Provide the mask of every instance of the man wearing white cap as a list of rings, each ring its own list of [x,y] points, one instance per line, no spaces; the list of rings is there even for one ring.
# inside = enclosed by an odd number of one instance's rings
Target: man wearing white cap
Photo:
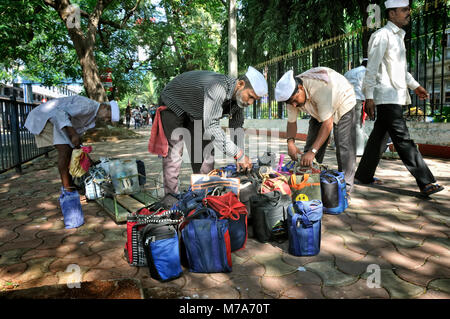
[[[356,159],[356,129],[355,124],[357,120],[355,109],[356,99],[353,87],[345,77],[332,69],[325,67],[318,67],[309,70],[295,77],[292,70],[285,73],[278,82],[275,89],[275,97],[278,102],[287,102],[287,113],[288,117],[287,132],[288,153],[292,159],[297,160],[297,153],[302,154],[300,161],[301,166],[311,166],[314,158],[321,164],[324,157],[331,131],[333,128],[338,166],[338,170],[344,172],[348,195],[352,191]],[[308,135],[303,155],[295,145],[295,137],[297,133],[297,120],[299,111],[310,113],[312,117],[309,122]]]
[[[76,191],[69,171],[69,167],[73,148],[80,148],[81,142],[81,135],[89,129],[94,128],[97,121],[111,122],[118,122],[120,115],[119,108],[116,102],[106,103],[100,103],[83,96],[77,95],[53,99],[34,108],[28,115],[24,126],[35,136],[36,144],[38,148],[45,147],[53,145],[58,152],[58,167],[63,187],[68,191]]]
[[[239,169],[251,168],[252,164],[248,156],[244,154],[244,149],[235,144],[225,133],[220,126],[220,118],[229,115],[229,127],[234,129],[242,127],[244,121],[243,108],[247,107],[268,93],[267,82],[263,75],[250,65],[246,74],[238,79],[225,75],[209,71],[190,71],[179,75],[166,85],[161,94],[160,105],[167,107],[158,112],[155,118],[156,125],[161,125],[168,143],[167,154],[158,154],[163,156],[163,177],[165,193],[178,193],[178,180],[182,159],[182,154],[184,142],[188,143],[187,148],[190,154],[191,164],[194,173],[207,173],[214,169],[214,159],[213,150],[205,149],[212,139],[213,145],[227,155],[235,158]],[[190,134],[190,142],[181,138],[179,128],[186,128]]]
[[[375,108],[377,113],[377,118],[362,157],[355,176],[359,182],[367,184],[381,184],[379,180],[375,179],[374,175],[380,159],[380,150],[385,147],[383,141],[387,131],[390,136],[397,152],[406,167],[415,178],[422,194],[427,196],[442,190],[442,186],[435,184],[435,179],[410,136],[403,114],[402,106],[412,104],[408,89],[414,90],[415,94],[422,100],[428,98],[428,93],[413,77],[407,70],[406,50],[404,43],[405,30],[401,29],[410,23],[410,9],[408,0],[387,0],[385,4],[388,22],[385,26],[371,35],[368,48],[368,65],[363,85],[366,99],[366,111],[371,119],[375,119]]]

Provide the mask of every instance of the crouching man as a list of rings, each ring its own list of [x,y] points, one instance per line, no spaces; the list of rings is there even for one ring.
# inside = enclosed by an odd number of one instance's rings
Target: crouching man
[[[310,167],[315,159],[322,163],[332,128],[334,131],[334,138],[336,146],[336,154],[339,171],[344,172],[348,196],[351,192],[353,187],[356,161],[356,127],[357,115],[355,111],[356,99],[353,87],[345,77],[332,69],[325,67],[317,67],[309,70],[295,77],[292,70],[285,73],[278,82],[275,89],[275,97],[278,102],[286,102],[288,118],[287,131],[287,138],[288,154],[295,161],[301,153],[300,165]],[[308,113],[312,116],[310,120],[306,144],[303,153],[295,146],[295,137],[297,133],[297,120],[299,111]]]

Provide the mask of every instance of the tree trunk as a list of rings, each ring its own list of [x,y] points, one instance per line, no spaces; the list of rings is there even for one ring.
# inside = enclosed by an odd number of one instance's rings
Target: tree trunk
[[[108,5],[109,1],[103,1],[99,0],[93,12],[89,15],[88,30],[86,34],[82,31],[80,23],[76,24],[70,19],[80,19],[79,10],[77,14],[69,0],[45,0],[45,3],[55,9],[66,26],[70,37],[72,41],[82,68],[82,73],[83,83],[88,97],[99,102],[104,102],[108,100],[107,96],[102,84],[94,54],[96,32],[100,18],[106,5]]]
[[[80,42],[72,38],[82,70],[82,76],[85,89],[88,97],[99,102],[104,102],[108,101],[107,95],[101,81],[97,65],[94,54],[94,45],[86,42],[87,41]]]
[[[228,12],[229,16],[228,23],[228,75],[237,78],[238,76],[238,66],[237,45],[237,41],[236,18],[237,15],[236,10],[236,0],[228,0]]]

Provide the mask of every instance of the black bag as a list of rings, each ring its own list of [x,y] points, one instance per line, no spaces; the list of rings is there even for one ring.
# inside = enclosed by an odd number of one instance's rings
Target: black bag
[[[251,217],[251,211],[250,198],[253,196],[258,194],[258,190],[260,184],[257,179],[245,176],[247,177],[241,177],[240,187],[239,200],[246,206],[248,214],[248,219],[252,218]]]
[[[264,152],[262,155],[258,156],[258,165],[261,166],[269,166],[273,168],[275,170],[277,169],[278,163],[276,154],[272,152]]]
[[[264,194],[258,194],[250,197],[250,202],[252,214],[253,231],[259,242],[266,242],[270,240],[278,240],[285,239],[287,234],[286,227],[287,210],[292,201],[290,195],[283,195],[279,190]]]

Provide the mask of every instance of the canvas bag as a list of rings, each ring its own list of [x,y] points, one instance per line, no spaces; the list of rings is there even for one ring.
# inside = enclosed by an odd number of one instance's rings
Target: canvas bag
[[[180,224],[183,220],[183,212],[176,210],[164,210],[159,202],[155,202],[147,207],[145,207],[127,216],[127,239],[124,250],[124,254],[128,262],[132,266],[147,266],[147,260],[144,249],[143,244],[142,230],[149,224],[154,224],[166,222],[173,224]]]
[[[262,179],[260,190],[260,193],[264,194],[275,191],[278,191],[285,195],[291,195],[291,189],[289,186],[287,177],[279,173],[268,167],[260,167],[259,173]]]
[[[340,172],[336,170],[327,170],[321,172],[321,190],[323,203],[323,207],[324,213],[333,214],[339,214],[345,211],[348,206],[345,177],[343,172]]]
[[[283,195],[279,190],[265,194],[258,194],[251,197],[250,200],[252,212],[252,221],[254,236],[261,242],[267,242],[273,239],[281,239],[286,235],[285,222],[287,213],[287,209],[292,202],[290,195]]]
[[[241,203],[235,194],[231,192],[225,194],[220,196],[207,196],[203,201],[204,205],[211,208],[216,212],[220,219],[227,219],[229,223],[230,238],[231,252],[233,252],[244,248],[247,240],[247,210],[245,205]]]
[[[79,227],[84,224],[84,214],[81,207],[80,196],[76,190],[72,192],[68,191],[63,187],[61,187],[61,194],[59,198],[59,202],[64,219],[65,228],[68,229],[75,228]]]
[[[297,201],[289,206],[287,219],[289,240],[289,253],[296,256],[312,256],[316,255],[320,252],[321,234],[321,221],[323,213],[323,208],[322,203],[318,200],[311,201]]]
[[[239,190],[240,182],[239,178],[235,178],[225,177],[225,173],[221,172],[218,170],[214,170],[207,174],[191,174],[191,191],[198,191],[203,190],[207,193],[211,192],[215,189],[219,187],[223,187],[227,190],[231,191],[239,197]]]
[[[151,223],[145,226],[142,230],[142,243],[149,270],[151,277],[160,281],[169,281],[180,277],[183,272],[181,267],[179,243],[179,240],[176,226],[170,222],[155,223]]]
[[[187,216],[185,221],[187,222],[181,230],[182,238],[182,249],[185,253],[185,258],[187,259],[188,267],[191,272],[204,273],[232,272],[231,247],[229,230],[228,228],[229,224],[227,219],[219,219],[216,214],[212,209],[205,207],[201,207]]]
[[[292,201],[301,201],[322,200],[321,194],[320,179],[320,169],[312,167],[307,168],[301,167],[298,161],[294,167],[294,171],[289,180],[289,185],[292,191]]]

